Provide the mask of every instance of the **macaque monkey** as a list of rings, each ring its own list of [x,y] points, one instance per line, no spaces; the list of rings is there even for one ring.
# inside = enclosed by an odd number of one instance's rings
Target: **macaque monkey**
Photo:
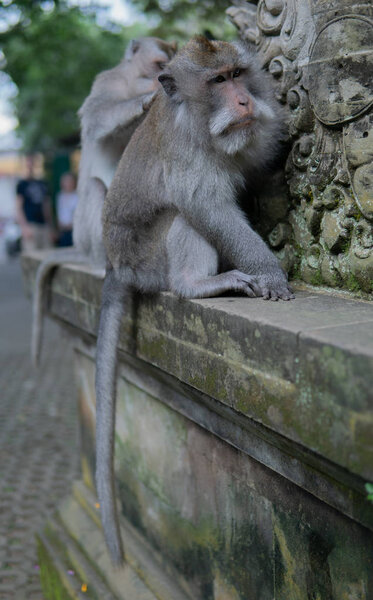
[[[43,300],[45,284],[52,268],[65,262],[81,263],[90,262],[105,268],[105,255],[102,239],[102,208],[106,192],[110,184],[121,156],[133,133],[145,115],[160,85],[157,78],[176,51],[176,43],[165,42],[157,38],[148,37],[130,41],[123,59],[117,66],[98,75],[93,83],[92,90],[80,109],[82,151],[79,169],[78,191],[79,201],[74,215],[73,232],[74,248],[55,250],[40,264],[36,275],[33,310],[31,353],[34,365],[38,365],[41,347]]]
[[[123,152],[136,128],[144,117],[159,87],[158,76],[175,53],[176,43],[168,43],[156,38],[143,38],[138,40],[132,40],[127,49],[123,60],[117,67],[101,73],[96,77],[91,92],[79,111],[82,128],[82,152],[79,173],[78,193],[80,197],[86,200],[78,205],[74,220],[74,244],[77,248],[93,258],[94,262],[105,263],[105,255],[102,242],[102,230],[101,217],[104,198]]]
[[[121,318],[126,298],[135,290],[145,293],[153,293],[168,290],[183,298],[201,298],[214,296],[231,290],[248,296],[274,300],[294,298],[280,264],[257,233],[253,231],[237,204],[236,194],[252,171],[264,166],[273,156],[283,131],[278,107],[266,76],[258,67],[253,56],[242,44],[207,40],[197,36],[182,48],[159,77],[162,86],[146,118],[133,135],[122,157],[104,203],[103,216],[103,237],[107,259],[107,268],[103,288],[96,360],[96,483],[105,537],[113,562],[119,566],[124,559],[115,501],[113,466],[114,434],[115,430],[116,354]],[[228,269],[221,272],[221,264]]]

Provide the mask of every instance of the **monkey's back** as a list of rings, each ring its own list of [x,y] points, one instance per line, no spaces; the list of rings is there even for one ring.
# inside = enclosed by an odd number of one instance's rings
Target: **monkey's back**
[[[164,238],[164,231],[169,228],[177,211],[167,201],[164,176],[164,153],[163,144],[159,143],[162,135],[159,129],[159,106],[163,99],[157,97],[147,116],[134,133],[120,160],[116,173],[105,199],[103,211],[103,238],[108,260],[113,265],[127,265],[138,270],[142,264],[148,268],[160,268],[159,261],[165,259],[164,248],[159,247],[159,239]]]

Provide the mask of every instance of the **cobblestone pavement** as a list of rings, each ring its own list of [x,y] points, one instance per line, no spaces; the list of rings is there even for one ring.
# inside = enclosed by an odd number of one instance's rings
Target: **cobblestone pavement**
[[[67,494],[73,480],[78,477],[79,461],[77,446],[77,420],[71,348],[58,327],[51,322],[47,323],[41,370],[37,373],[32,367],[29,356],[31,304],[23,292],[20,267],[17,260],[0,266],[0,600],[43,600],[39,578],[34,534],[59,501]]]

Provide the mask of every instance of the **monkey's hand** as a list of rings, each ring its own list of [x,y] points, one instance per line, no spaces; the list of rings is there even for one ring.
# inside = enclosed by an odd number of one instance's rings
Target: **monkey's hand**
[[[156,90],[148,94],[146,94],[143,98],[142,103],[142,107],[144,112],[148,110],[149,110],[155,99],[157,92],[157,90]]]
[[[287,301],[296,298],[290,287],[285,273],[280,266],[278,268],[270,270],[266,273],[262,275],[257,275],[256,279],[261,290],[261,294],[264,300],[269,300],[276,301],[280,299]]]

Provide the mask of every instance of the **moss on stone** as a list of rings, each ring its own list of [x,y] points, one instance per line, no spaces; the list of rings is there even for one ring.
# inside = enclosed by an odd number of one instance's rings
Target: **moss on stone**
[[[214,397],[219,397],[224,403],[229,403],[228,389],[224,385],[220,385],[217,387],[224,379],[221,372],[219,373],[215,370],[213,368],[209,367],[204,375],[205,376],[195,375],[191,376],[189,383],[198,389],[202,390],[208,394]]]
[[[40,568],[40,575],[43,594],[47,600],[74,600],[72,596],[68,592],[63,584],[57,569],[52,558],[49,554],[46,548],[39,538],[37,538],[38,557]]]
[[[340,253],[346,253],[349,251],[351,244],[351,237],[349,237],[347,238],[341,242],[340,247]]]
[[[311,284],[316,286],[320,286],[324,284],[324,280],[322,274],[320,270],[316,270],[310,277],[310,282]]]
[[[360,285],[358,281],[355,276],[351,273],[350,273],[346,281],[347,288],[351,291],[356,293],[360,291]]]

